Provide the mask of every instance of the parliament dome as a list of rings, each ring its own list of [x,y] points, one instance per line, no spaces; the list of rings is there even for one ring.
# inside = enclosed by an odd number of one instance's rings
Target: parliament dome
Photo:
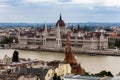
[[[60,25],[58,26],[60,27],[65,27],[65,24],[63,20],[62,21],[62,17],[60,13],[60,19],[57,21],[56,26]]]

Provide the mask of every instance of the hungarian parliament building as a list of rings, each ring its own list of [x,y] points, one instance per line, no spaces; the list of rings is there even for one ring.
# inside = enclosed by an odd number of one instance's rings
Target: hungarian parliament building
[[[28,30],[23,30],[19,33],[20,35],[18,36],[19,44],[19,48],[25,48],[34,49],[38,49],[42,48],[43,49],[56,49],[54,50],[60,49],[64,49],[64,48],[66,44],[66,35],[68,31],[69,31],[71,35],[70,40],[72,49],[79,49],[77,50],[81,49],[90,50],[107,49],[108,47],[108,38],[103,34],[105,33],[99,32],[89,32],[81,30],[82,29],[72,30],[68,29],[66,24],[64,22],[60,13],[60,17],[56,24],[53,28],[48,28],[46,24],[45,23],[44,28],[40,29],[42,28],[34,28],[27,31]]]

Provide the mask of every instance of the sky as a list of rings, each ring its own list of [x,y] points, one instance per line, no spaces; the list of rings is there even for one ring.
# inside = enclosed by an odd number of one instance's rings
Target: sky
[[[0,22],[20,23],[45,23],[43,22],[52,23],[56,23],[59,18],[60,12],[62,15],[62,17],[65,22],[66,23],[70,23],[70,22],[74,23],[78,23],[97,22],[120,22],[120,0],[0,0]]]

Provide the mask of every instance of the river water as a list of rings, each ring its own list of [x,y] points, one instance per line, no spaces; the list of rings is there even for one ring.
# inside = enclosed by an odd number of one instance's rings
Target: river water
[[[86,71],[90,73],[96,73],[101,71],[102,70],[111,71],[113,75],[114,74],[115,75],[120,72],[120,57],[118,56],[99,56],[101,55],[97,56],[93,56],[78,54],[74,54],[77,60]],[[19,52],[19,57],[22,58],[26,58],[42,60],[47,61],[57,60],[61,60],[61,62],[64,58],[64,53],[47,52],[35,51],[22,50],[18,50]],[[0,59],[3,59],[4,55],[9,55],[7,56],[12,57],[14,50],[15,49],[0,49]]]

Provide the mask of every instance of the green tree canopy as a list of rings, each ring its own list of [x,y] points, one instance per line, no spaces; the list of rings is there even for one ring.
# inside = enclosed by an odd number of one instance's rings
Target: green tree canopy
[[[97,76],[103,77],[106,76],[113,77],[112,73],[109,71],[108,72],[104,70],[94,75]]]
[[[90,74],[87,72],[85,72],[86,77],[87,76],[91,76],[102,77],[106,76],[111,77],[113,77],[113,75],[109,70],[108,72],[104,70],[100,72],[95,74]]]
[[[19,52],[15,50],[13,54],[12,61],[13,62],[19,62]]]
[[[57,76],[56,72],[53,77],[53,80],[61,80],[60,76]]]

